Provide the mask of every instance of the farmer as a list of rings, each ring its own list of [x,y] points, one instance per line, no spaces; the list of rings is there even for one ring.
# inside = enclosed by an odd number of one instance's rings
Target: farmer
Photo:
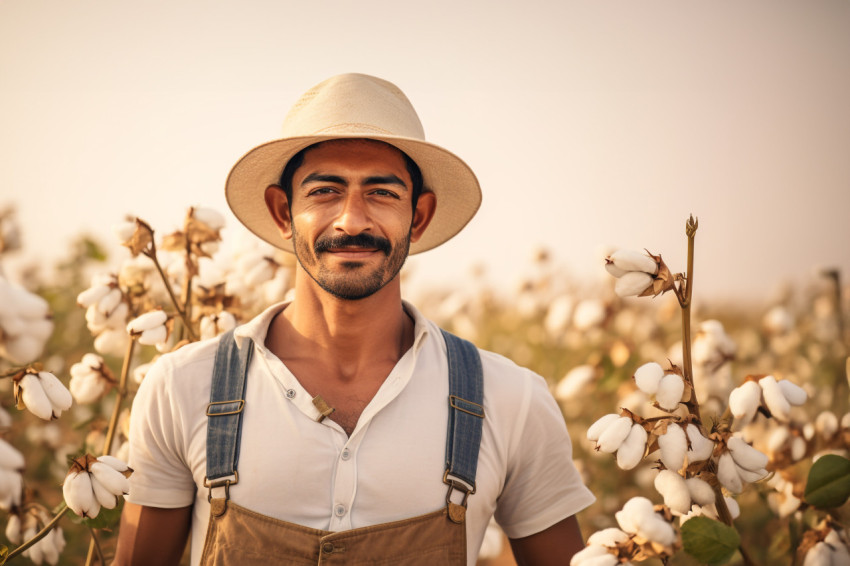
[[[572,463],[570,440],[562,417],[541,376],[441,331],[401,297],[399,272],[407,256],[438,246],[459,232],[479,208],[481,193],[474,173],[456,155],[425,141],[420,121],[405,95],[395,85],[368,75],[348,74],[330,78],[303,95],[286,117],[283,138],[254,148],[233,167],[226,184],[227,199],[236,216],[260,238],[296,255],[295,300],[271,307],[229,335],[184,347],[160,360],[141,385],[132,410],[130,464],[135,470],[120,527],[116,564],[177,564],[191,531],[191,564],[426,564],[430,566],[474,564],[488,524],[493,515],[504,531],[520,564],[564,564],[583,545],[575,514],[594,500]]]

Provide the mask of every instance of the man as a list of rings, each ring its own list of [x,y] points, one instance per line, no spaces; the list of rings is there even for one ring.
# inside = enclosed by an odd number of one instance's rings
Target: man
[[[426,141],[417,116],[405,95],[392,84],[370,76],[352,74],[333,77],[307,92],[286,117],[283,138],[254,148],[235,165],[225,186],[229,204],[238,218],[259,237],[296,255],[295,300],[270,308],[227,338],[190,345],[162,358],[140,388],[132,411],[130,464],[135,470],[122,519],[116,563],[169,564],[178,562],[191,526],[192,564],[474,564],[488,523],[493,515],[507,534],[519,564],[566,564],[583,543],[574,514],[594,501],[573,467],[569,438],[562,418],[542,378],[497,355],[475,349],[442,332],[401,298],[399,272],[407,255],[433,248],[454,236],[472,218],[480,203],[480,190],[473,172],[458,157]]]

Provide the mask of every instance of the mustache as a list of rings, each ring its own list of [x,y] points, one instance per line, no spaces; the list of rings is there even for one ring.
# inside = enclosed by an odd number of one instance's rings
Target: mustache
[[[392,248],[390,241],[388,239],[366,233],[361,233],[353,236],[342,234],[344,235],[329,236],[321,237],[314,243],[314,250],[317,255],[330,250],[348,247],[354,247],[376,249],[389,256]]]

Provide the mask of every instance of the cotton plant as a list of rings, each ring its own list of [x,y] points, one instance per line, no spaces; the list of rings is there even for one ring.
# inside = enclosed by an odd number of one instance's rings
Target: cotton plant
[[[42,298],[5,278],[0,270],[0,359],[5,359],[16,365],[27,364],[38,359],[53,331],[53,326],[47,302]]]
[[[654,463],[655,475],[652,484],[663,503],[655,504],[643,497],[632,498],[615,517],[620,529],[609,528],[589,536],[587,548],[576,555],[571,564],[622,564],[654,557],[665,562],[681,549],[703,563],[722,564],[739,551],[745,564],[754,564],[733,523],[741,510],[735,498],[751,488],[769,492],[770,507],[786,518],[802,506],[822,510],[845,501],[850,494],[850,461],[835,454],[846,447],[837,416],[825,415],[797,429],[794,421],[808,399],[807,391],[792,380],[772,375],[751,375],[734,388],[728,384],[717,387],[718,370],[725,367],[730,380],[729,363],[736,355],[736,346],[718,321],[706,321],[691,334],[694,240],[698,223],[692,216],[687,222],[688,272],[673,275],[658,254],[619,250],[607,256],[605,268],[616,278],[614,289],[620,297],[655,297],[671,290],[676,295],[682,315],[682,364],[647,362],[637,368],[631,379],[650,410],[638,411],[625,408],[598,418],[587,430],[587,437],[597,452],[611,455],[622,470],[635,470],[645,459]],[[813,540],[800,555],[805,564],[839,564],[847,550],[847,540],[841,536],[809,535]],[[792,481],[791,466],[810,454],[814,436],[830,440],[825,445],[831,448],[811,469],[804,481]],[[705,419],[698,398],[708,386],[695,380],[695,366],[716,383],[710,394],[721,399],[722,412]],[[647,547],[646,525],[664,534]],[[753,427],[769,432],[766,444]],[[837,474],[842,486],[836,494],[833,482]]]

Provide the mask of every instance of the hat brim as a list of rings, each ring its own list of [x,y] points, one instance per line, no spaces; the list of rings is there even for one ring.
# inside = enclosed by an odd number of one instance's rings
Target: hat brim
[[[410,254],[422,252],[438,246],[453,237],[471,220],[481,204],[481,190],[475,174],[463,160],[441,147],[421,140],[389,135],[367,135],[360,134],[340,134],[291,137],[268,142],[256,147],[247,153],[234,165],[227,178],[225,190],[227,202],[236,216],[250,231],[273,246],[291,252],[293,248],[291,240],[283,238],[265,204],[264,194],[266,187],[278,183],[285,164],[299,151],[316,143],[337,139],[372,139],[391,144],[409,156],[419,167],[422,173],[425,190],[432,192],[436,195],[436,209],[432,221],[419,240],[411,244]]]

